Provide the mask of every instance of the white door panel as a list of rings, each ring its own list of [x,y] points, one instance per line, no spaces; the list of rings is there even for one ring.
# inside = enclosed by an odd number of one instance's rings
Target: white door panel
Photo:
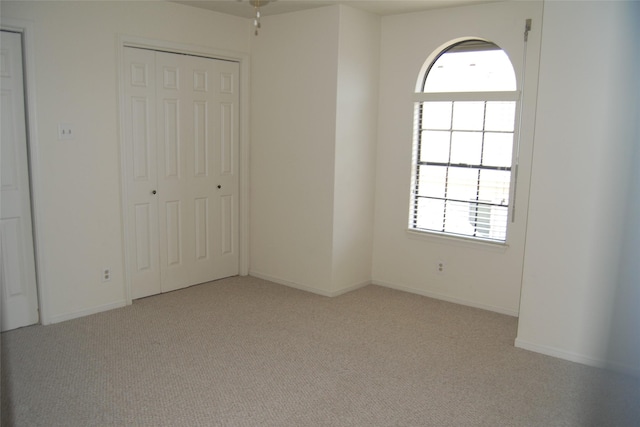
[[[147,92],[148,105],[153,105],[156,119],[154,148],[146,151],[155,155],[154,170],[156,195],[143,194],[151,211],[155,202],[157,219],[155,224],[159,278],[154,280],[158,287],[138,286],[133,272],[133,298],[169,291],[200,283],[238,274],[239,263],[238,240],[238,126],[239,100],[238,85],[239,65],[233,62],[131,48],[126,48],[127,67],[135,62],[149,64],[149,72],[155,75],[154,93]],[[126,89],[127,101],[134,96]],[[142,162],[129,162],[134,165]]]
[[[124,73],[126,90],[125,107],[125,169],[125,177],[127,185],[127,204],[126,211],[129,227],[128,236],[129,258],[127,263],[131,278],[133,299],[160,293],[160,266],[158,252],[158,200],[152,191],[157,191],[156,120],[155,89],[155,56],[152,51],[125,49],[125,69]]]
[[[191,92],[189,85],[189,57],[175,54],[156,52],[156,76],[160,83],[156,88],[156,102],[158,113],[158,197],[160,206],[159,219],[159,232],[162,293],[191,285],[189,277],[189,264],[194,255],[191,242],[194,238],[192,222],[193,210],[188,197],[190,178],[188,150],[192,133],[190,104]]]
[[[3,331],[37,323],[39,319],[38,310],[31,212],[24,95],[22,61],[22,43],[20,34],[2,31],[1,36],[0,61],[1,88],[0,101],[1,120],[0,153],[1,164],[0,207],[0,257],[1,319]]]

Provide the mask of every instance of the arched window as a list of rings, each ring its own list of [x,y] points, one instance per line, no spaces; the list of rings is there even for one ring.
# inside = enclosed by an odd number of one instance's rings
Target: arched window
[[[418,231],[434,232],[500,242],[506,241],[510,199],[513,151],[518,94],[514,69],[506,53],[494,43],[482,40],[466,40],[446,47],[428,59],[419,76],[415,95],[414,148],[409,228]]]

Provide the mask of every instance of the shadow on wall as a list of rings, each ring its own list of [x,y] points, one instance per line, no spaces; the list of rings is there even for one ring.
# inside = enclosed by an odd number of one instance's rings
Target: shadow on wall
[[[628,203],[624,239],[622,243],[622,257],[620,261],[611,325],[609,336],[609,355],[608,360],[613,363],[613,368],[625,371],[634,371],[630,373],[640,378],[640,368],[638,364],[640,360],[640,210],[640,168],[635,167],[631,182],[627,199]],[[636,143],[634,157],[636,166],[640,161],[640,144]],[[638,112],[640,112],[640,89],[639,89],[636,103]],[[640,124],[636,133],[636,141],[640,140]],[[640,54],[637,54],[638,62],[640,62]],[[637,69],[640,74],[640,63]]]
[[[640,401],[640,343],[640,174],[640,170],[637,166],[640,162],[640,121],[636,121],[633,148],[633,169],[626,199],[627,205],[620,208],[626,209],[625,230],[624,237],[621,243],[622,248],[617,277],[612,284],[616,286],[609,333],[607,361],[612,369],[631,375],[615,388],[603,378],[598,387],[598,394],[601,398],[595,398],[590,409],[595,419],[605,419],[608,410],[624,411],[624,408],[605,407],[603,412],[602,400],[614,400],[617,394],[632,407],[637,407]],[[630,89],[631,94],[635,93],[635,112],[632,117],[640,118],[640,83],[636,81]],[[634,71],[632,75],[640,75],[640,49],[636,48],[630,53],[635,56],[632,61]],[[638,46],[640,42],[640,29],[633,24],[632,40],[636,40],[635,45]],[[640,6],[636,6],[630,15],[640,19]]]
[[[629,89],[630,94],[635,93],[634,108],[630,115],[631,120],[635,119],[635,133],[632,137],[633,151],[630,182],[626,199],[628,204],[620,208],[626,208],[626,218],[624,226],[624,239],[621,243],[622,247],[622,255],[619,266],[609,340],[609,360],[618,365],[613,367],[626,371],[633,370],[633,374],[640,379],[640,168],[636,165],[640,164],[640,115],[640,82],[636,79]],[[640,4],[635,3],[630,10],[627,18],[634,24],[626,23],[632,34],[626,34],[633,42],[630,54],[633,58],[629,61],[632,65],[631,76],[640,76],[640,29],[636,24],[640,18]],[[639,395],[636,402],[640,402]]]

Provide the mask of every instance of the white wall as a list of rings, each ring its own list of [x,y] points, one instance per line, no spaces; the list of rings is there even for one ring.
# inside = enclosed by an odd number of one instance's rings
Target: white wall
[[[331,7],[281,15],[263,17],[260,35],[252,40],[251,171],[251,259],[250,274],[313,290],[326,289],[331,280],[334,155],[336,88],[337,81],[338,7]]]
[[[338,53],[338,73],[336,119],[335,164],[333,227],[333,266],[332,291],[336,292],[370,283],[372,266],[371,259],[373,239],[375,169],[375,155],[377,136],[377,108],[379,61],[380,17],[348,7],[341,7]]]
[[[317,9],[263,18],[263,28],[252,43],[251,263],[250,274],[326,295],[333,295],[370,282],[371,229],[373,222],[373,192],[379,18],[341,5]]]
[[[637,157],[639,112],[638,107],[638,54],[640,47],[637,26],[640,21],[640,6],[631,2],[548,2],[545,6],[533,176],[517,346],[589,364],[611,364],[640,373],[638,314],[640,273],[637,264],[640,247],[637,217],[639,197],[637,165],[632,162]]]
[[[382,25],[375,222],[373,260],[373,282],[379,284],[513,315],[518,313],[527,210],[527,193],[534,118],[537,66],[540,37],[542,3],[538,2],[509,2],[429,11],[421,13],[383,17]],[[493,245],[440,237],[420,237],[407,233],[410,193],[413,128],[413,96],[419,72],[430,54],[463,37],[478,37],[490,40],[501,46],[510,57],[519,79],[522,70],[524,25],[527,18],[533,18],[533,29],[529,37],[527,61],[527,77],[524,89],[525,105],[522,136],[521,166],[519,175],[516,222],[510,225],[507,246]],[[439,275],[436,266],[442,260],[445,264],[445,272]]]
[[[41,260],[39,281],[43,291],[44,311],[52,322],[125,304],[120,186],[120,170],[117,74],[117,35],[122,34],[246,53],[249,49],[250,23],[246,20],[165,2],[21,2],[2,1],[2,20],[13,19],[30,21],[34,31],[32,38],[35,62],[35,80],[29,89],[35,91],[36,107],[35,128],[37,132],[35,159],[35,191],[37,214],[41,221],[36,225],[40,246]],[[76,136],[73,141],[57,141],[57,123],[72,123]],[[113,272],[109,283],[101,283],[101,268],[109,266]]]

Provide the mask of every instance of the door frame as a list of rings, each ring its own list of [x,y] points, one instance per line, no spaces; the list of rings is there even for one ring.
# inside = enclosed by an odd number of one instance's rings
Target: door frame
[[[127,305],[132,303],[132,284],[130,264],[131,256],[128,245],[131,229],[128,219],[127,210],[128,191],[126,177],[126,166],[125,103],[125,84],[124,51],[125,47],[133,47],[157,50],[173,53],[184,54],[237,62],[240,68],[239,85],[240,109],[239,126],[239,210],[238,214],[239,250],[239,274],[243,276],[248,275],[249,265],[249,144],[250,137],[249,116],[249,55],[244,53],[222,50],[204,46],[200,46],[119,34],[117,38],[117,50],[119,113],[121,209],[123,257],[125,296]]]
[[[39,142],[37,124],[36,84],[35,45],[34,41],[35,27],[33,22],[26,20],[10,18],[2,16],[0,20],[0,29],[20,33],[22,37],[23,71],[23,79],[25,106],[25,121],[27,137],[27,158],[29,171],[31,214],[36,281],[37,304],[39,312],[39,323],[43,325],[51,324],[48,290],[46,283],[47,277],[45,273],[46,257],[42,248],[46,247],[44,243],[45,237],[39,232],[44,229],[44,217],[40,203],[42,191],[42,183],[39,161]]]

